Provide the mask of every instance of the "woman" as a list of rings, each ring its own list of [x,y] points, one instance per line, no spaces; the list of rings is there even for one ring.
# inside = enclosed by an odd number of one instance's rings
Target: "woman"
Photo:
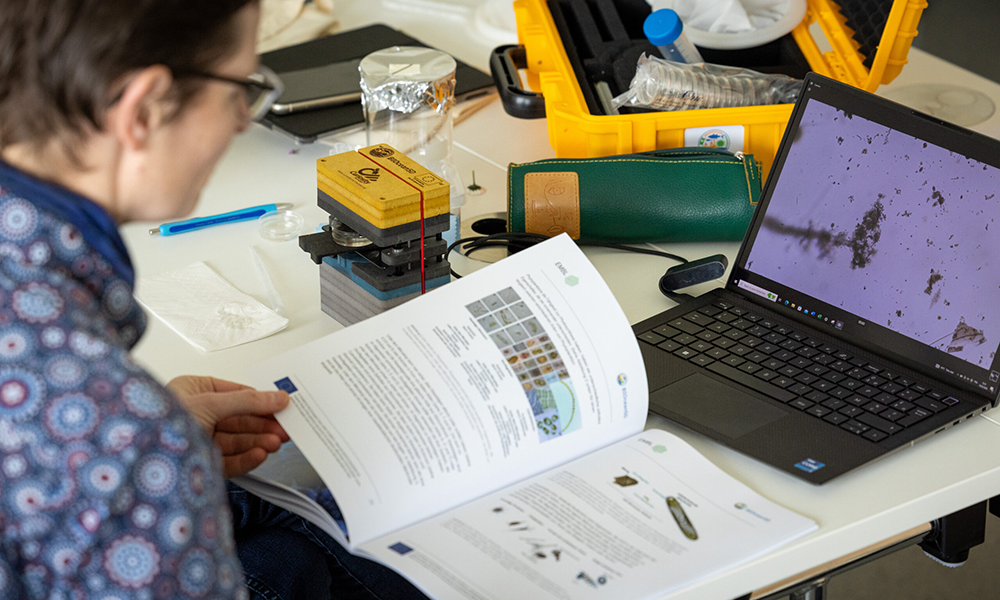
[[[189,213],[230,140],[265,112],[276,94],[275,82],[258,64],[254,43],[260,7],[253,0],[6,0],[0,4],[0,544],[0,598],[244,597],[246,593],[234,542],[225,478],[254,469],[288,437],[270,415],[288,404],[285,392],[258,392],[237,384],[204,377],[180,377],[164,387],[129,359],[129,352],[144,330],[145,318],[133,298],[134,273],[116,225],[129,221],[169,220]],[[267,523],[282,534],[309,532],[298,520],[234,488],[238,522],[249,544],[267,543]],[[307,545],[296,550],[297,538],[281,537],[290,557],[330,557],[332,550],[310,535]],[[284,597],[308,593],[288,582],[259,582],[258,593]],[[311,572],[308,583],[330,586],[315,564],[293,564],[283,577],[294,581],[294,569]]]

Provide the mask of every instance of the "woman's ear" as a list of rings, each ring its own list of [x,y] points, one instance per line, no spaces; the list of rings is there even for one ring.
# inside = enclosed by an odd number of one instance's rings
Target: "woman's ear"
[[[122,146],[130,150],[141,150],[145,148],[154,132],[167,121],[174,107],[174,101],[170,94],[174,80],[171,71],[164,65],[155,65],[143,69],[130,76],[118,101],[106,112],[105,129],[116,138]]]

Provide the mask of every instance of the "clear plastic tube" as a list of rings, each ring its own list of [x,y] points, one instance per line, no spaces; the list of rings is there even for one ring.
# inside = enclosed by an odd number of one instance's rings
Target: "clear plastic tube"
[[[700,63],[704,61],[697,49],[688,39],[683,30],[683,22],[674,10],[664,8],[652,12],[644,21],[643,30],[648,40],[659,49],[663,58],[672,61],[686,63]]]
[[[632,106],[649,108],[666,111],[763,105],[795,102],[803,81],[779,74],[765,74],[747,69],[705,63],[697,64],[682,64],[644,55],[638,59],[636,74],[631,82],[629,90],[612,100],[613,107]]]
[[[664,58],[675,62],[692,63],[700,63],[704,61],[697,49],[687,38],[682,32],[671,44],[657,46]]]

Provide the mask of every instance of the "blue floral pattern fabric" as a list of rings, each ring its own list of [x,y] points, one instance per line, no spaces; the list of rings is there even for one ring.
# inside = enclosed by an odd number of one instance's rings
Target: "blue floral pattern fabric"
[[[144,313],[134,300],[132,267],[112,221],[102,209],[69,191],[34,180],[0,164],[0,599],[33,598],[153,599],[158,598],[246,598],[242,572],[236,557],[220,455],[210,439],[170,392],[130,360],[129,351],[145,329]]]

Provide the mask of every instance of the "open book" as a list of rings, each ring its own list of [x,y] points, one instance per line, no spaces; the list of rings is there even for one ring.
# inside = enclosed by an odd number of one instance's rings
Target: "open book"
[[[467,599],[607,597],[629,599],[658,597],[768,551],[816,529],[815,522],[772,503],[721,471],[679,438],[659,430],[643,431],[648,403],[646,376],[637,340],[606,284],[575,244],[565,234],[521,252],[397,308],[252,367],[249,381],[262,389],[275,386],[290,392],[291,404],[277,419],[332,493],[344,516],[346,531],[305,495],[275,482],[249,478],[238,481],[252,492],[312,519],[353,553],[375,559],[404,575],[431,597]]]

